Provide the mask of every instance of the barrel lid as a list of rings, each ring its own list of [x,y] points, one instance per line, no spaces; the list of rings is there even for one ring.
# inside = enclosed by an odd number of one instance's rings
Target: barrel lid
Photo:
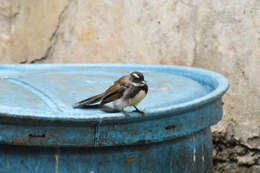
[[[213,72],[195,68],[159,65],[134,65],[112,64],[88,64],[50,65],[47,64],[43,65],[0,65],[0,144],[24,145],[29,146],[43,146],[64,147],[71,146],[96,147],[126,145],[145,144],[155,142],[160,142],[192,134],[217,123],[222,118],[222,110],[221,97],[228,88],[228,80],[221,75]],[[128,118],[121,113],[109,113],[96,109],[72,109],[74,103],[86,98],[100,93],[107,89],[116,80],[123,75],[126,75],[133,71],[142,71],[148,84],[149,88],[148,94],[138,106],[140,109],[144,109],[144,116],[138,113],[132,113],[132,107],[125,110],[130,113]]]
[[[126,110],[131,116],[127,119],[136,118],[142,119],[166,113],[170,111],[173,112],[183,111],[206,103],[213,99],[222,95],[228,87],[228,82],[224,77],[216,73],[200,69],[174,66],[148,65],[99,64],[47,65],[0,65],[0,117],[8,117],[8,120],[15,119],[53,120],[72,122],[79,121],[101,121],[99,120],[109,121],[125,119],[125,116],[121,113],[109,113],[96,109],[75,109],[71,106],[76,102],[102,92],[112,85],[114,81],[123,75],[126,75],[133,71],[139,71],[143,73],[148,84],[149,88],[148,94],[142,102],[137,106],[145,111],[145,116],[141,116],[136,113],[131,113],[133,109],[128,107]]]

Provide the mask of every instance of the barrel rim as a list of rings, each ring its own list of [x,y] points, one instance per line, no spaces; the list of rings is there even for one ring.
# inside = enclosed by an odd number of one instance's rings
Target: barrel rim
[[[57,69],[62,68],[77,68],[81,67],[96,68],[121,68],[126,67],[129,69],[135,69],[157,71],[170,73],[172,70],[179,75],[186,75],[191,76],[191,74],[197,74],[193,77],[203,79],[205,77],[212,80],[208,85],[214,85],[215,89],[211,92],[199,98],[186,102],[174,105],[158,108],[147,110],[145,112],[145,116],[141,116],[137,113],[131,113],[127,120],[123,114],[119,113],[103,113],[107,115],[104,118],[102,115],[96,114],[96,117],[77,118],[76,115],[74,118],[63,116],[65,117],[53,117],[47,116],[54,113],[52,112],[46,112],[43,116],[42,112],[25,113],[19,114],[14,113],[18,110],[13,109],[0,105],[0,120],[5,118],[5,121],[11,122],[14,120],[30,120],[43,122],[46,121],[57,121],[60,123],[69,123],[67,122],[73,123],[92,122],[99,123],[100,121],[104,122],[127,121],[144,120],[156,118],[159,118],[166,115],[174,115],[183,112],[189,111],[214,101],[221,97],[229,88],[229,83],[227,79],[222,75],[218,73],[211,71],[199,68],[190,67],[182,66],[164,65],[130,64],[2,64],[0,66],[0,70],[8,70],[12,69],[19,70],[36,70],[41,69],[41,70],[53,68]],[[42,116],[33,116],[36,114],[40,114]],[[67,111],[66,114],[70,114]]]

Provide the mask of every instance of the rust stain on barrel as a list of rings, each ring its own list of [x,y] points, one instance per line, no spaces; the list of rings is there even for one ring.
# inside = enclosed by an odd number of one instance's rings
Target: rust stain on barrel
[[[134,155],[132,154],[128,156],[125,160],[126,163],[131,163],[134,159]]]
[[[44,138],[45,136],[45,134],[29,134],[29,137],[37,137]]]
[[[170,125],[164,128],[167,130],[172,130],[176,128],[176,126],[174,125]]]

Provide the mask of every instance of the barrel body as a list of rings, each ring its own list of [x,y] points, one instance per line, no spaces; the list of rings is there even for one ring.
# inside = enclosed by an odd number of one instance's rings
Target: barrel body
[[[0,172],[42,173],[50,172],[51,173],[204,173],[212,167],[212,142],[210,128],[206,128],[188,136],[162,142],[150,144],[142,144],[129,146],[111,147],[94,147],[90,148],[86,147],[61,148],[12,146],[13,145],[0,145]]]

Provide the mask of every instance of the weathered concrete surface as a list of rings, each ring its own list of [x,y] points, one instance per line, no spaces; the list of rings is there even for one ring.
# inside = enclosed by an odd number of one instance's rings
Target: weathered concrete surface
[[[207,0],[151,0],[109,1],[97,0],[93,1],[85,0],[56,0],[52,1],[44,0],[40,1],[26,0],[0,0],[0,63],[64,63],[87,62],[109,62],[167,64],[185,65],[205,68],[222,73],[230,80],[230,89],[224,98],[224,118],[218,125],[213,128],[215,146],[216,169],[224,167],[223,171],[235,168],[249,172],[259,169],[260,135],[260,10],[260,0],[246,0],[242,1],[232,0],[228,1],[222,0],[215,1]],[[245,150],[244,154],[240,154],[240,150]],[[221,162],[218,158],[224,158]],[[230,154],[235,154],[234,158]]]
[[[63,11],[67,4],[67,0],[57,0],[53,1],[45,0],[38,1],[30,0],[0,0],[0,63],[27,63],[32,61],[35,62],[45,56],[44,55],[46,50],[50,44],[50,40],[52,35],[56,28],[59,20],[59,14]]]

